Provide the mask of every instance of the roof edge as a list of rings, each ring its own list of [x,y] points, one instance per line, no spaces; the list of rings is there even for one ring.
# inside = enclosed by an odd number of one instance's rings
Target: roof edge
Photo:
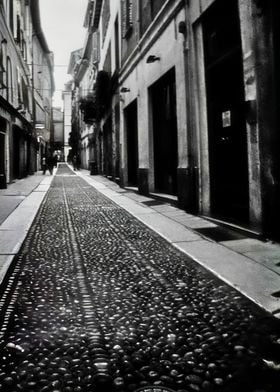
[[[31,14],[33,26],[34,31],[40,42],[43,50],[47,53],[51,53],[50,49],[49,48],[44,34],[41,26],[40,9],[39,4],[39,0],[32,0],[30,3]]]

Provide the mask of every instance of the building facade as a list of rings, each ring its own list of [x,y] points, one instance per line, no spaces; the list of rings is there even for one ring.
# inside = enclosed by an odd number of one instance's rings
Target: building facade
[[[95,1],[92,26],[94,31],[99,31],[100,55],[99,70],[107,73],[109,79],[110,101],[102,116],[100,123],[102,133],[103,159],[102,171],[105,175],[120,179],[122,185],[136,186],[141,193],[158,192],[177,196],[181,207],[186,206],[188,196],[186,188],[189,188],[187,140],[187,93],[184,36],[179,30],[178,25],[186,20],[186,12],[185,3],[181,1],[107,1]]]
[[[277,68],[278,60],[279,30],[277,22],[279,15],[279,6],[276,1],[247,0],[213,1],[188,1],[188,64],[191,74],[189,81],[190,91],[194,94],[190,109],[192,127],[190,130],[194,140],[193,166],[198,168],[197,178],[198,211],[202,214],[239,225],[273,238],[279,238],[279,230],[277,226],[280,212],[279,197],[279,121],[277,108],[279,104],[279,81]]]
[[[75,143],[75,134],[79,135],[79,142],[77,146],[74,146],[74,153],[79,156],[82,168],[91,169],[97,165],[97,158],[99,149],[98,144],[99,132],[98,121],[96,117],[96,103],[95,84],[98,72],[99,50],[98,32],[94,32],[92,26],[92,18],[94,5],[94,1],[89,1],[85,17],[84,26],[86,29],[86,37],[84,47],[71,53],[68,72],[72,77],[72,131],[71,138]]]
[[[64,136],[63,157],[63,158],[66,162],[68,159],[70,148],[69,143],[69,139],[71,131],[72,117],[72,81],[69,81],[65,86],[63,93],[62,91],[63,109],[63,120]]]
[[[60,107],[53,107],[52,110],[53,127],[52,140],[51,146],[52,150],[51,149],[51,154],[56,156],[59,161],[64,160],[64,147],[65,143],[64,138],[64,114],[61,109]]]
[[[52,97],[55,89],[53,71],[54,64],[53,53],[50,51],[41,27],[40,18],[39,0],[34,1],[30,1],[30,7],[31,11],[33,35],[32,34],[31,63],[31,81],[33,100],[33,125],[35,128],[37,139],[37,168],[40,169],[43,155],[51,155],[54,147],[52,144],[54,128],[52,122]]]
[[[45,142],[44,137],[49,136],[51,119],[50,112],[53,87],[51,54],[46,44],[41,27],[38,1],[6,0],[0,2],[0,40],[1,44],[0,59],[0,121],[1,125],[0,136],[0,177],[1,187],[6,187],[6,183],[33,173],[38,167],[39,139]],[[40,120],[40,134],[36,134],[36,117]],[[43,122],[46,127],[46,133],[41,132]],[[38,104],[42,110],[39,119]],[[39,71],[41,75],[39,81]]]
[[[185,0],[147,1],[125,0],[121,1],[97,0],[91,3],[90,30],[99,36],[99,55],[98,71],[94,84],[96,116],[99,131],[98,160],[98,172],[120,181],[122,186],[134,186],[143,194],[154,192],[174,196],[182,208],[228,225],[273,238],[280,238],[277,223],[280,217],[279,164],[279,51],[279,6],[275,0]]]

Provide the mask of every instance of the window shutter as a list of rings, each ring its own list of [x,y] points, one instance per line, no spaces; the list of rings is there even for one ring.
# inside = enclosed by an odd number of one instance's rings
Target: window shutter
[[[26,84],[23,78],[21,77],[22,94],[22,99],[24,107],[27,109],[29,108],[29,104],[28,89]]]
[[[0,69],[1,75],[4,71],[5,72],[4,58],[3,43],[0,48]]]
[[[97,32],[96,31],[93,35],[93,62],[98,62],[99,60],[99,33]]]
[[[16,36],[15,38],[17,43],[20,44],[21,40],[21,24],[20,17],[21,16],[17,15],[16,20]]]
[[[132,30],[133,20],[132,14],[133,10],[133,7],[132,0],[123,0],[122,3],[122,37],[124,38],[128,38]]]

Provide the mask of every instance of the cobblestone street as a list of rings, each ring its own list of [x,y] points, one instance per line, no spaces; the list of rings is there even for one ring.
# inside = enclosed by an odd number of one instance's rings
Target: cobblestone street
[[[60,165],[51,186],[20,252],[13,263],[10,274],[3,284],[0,301],[1,328],[0,333],[0,391],[53,392],[135,391],[139,388],[149,386],[170,388],[175,391],[237,391],[270,392],[279,390],[280,372],[276,364],[280,363],[280,321],[269,316],[239,293],[220,281],[116,204],[97,191],[65,165]]]

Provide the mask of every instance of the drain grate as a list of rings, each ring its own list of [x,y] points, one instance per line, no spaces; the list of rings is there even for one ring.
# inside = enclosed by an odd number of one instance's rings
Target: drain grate
[[[246,238],[246,237],[239,233],[235,231],[225,227],[206,227],[202,228],[198,228],[193,230],[217,242],[232,240],[242,239]]]

